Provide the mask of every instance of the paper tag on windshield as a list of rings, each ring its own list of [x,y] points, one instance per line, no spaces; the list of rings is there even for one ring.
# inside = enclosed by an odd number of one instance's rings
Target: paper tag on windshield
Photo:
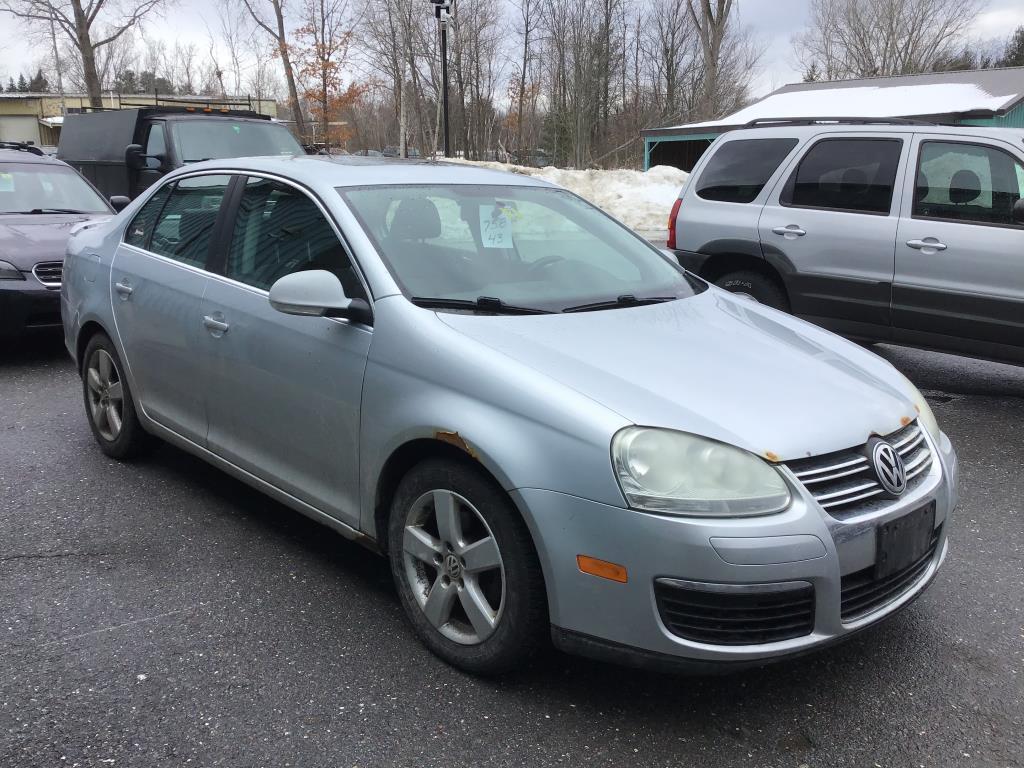
[[[0,192],[14,192],[14,179],[13,174],[7,173],[0,173]]]
[[[512,240],[511,223],[508,214],[510,210],[498,203],[492,208],[480,207],[480,226],[482,242],[485,248],[494,248],[509,249],[513,247]]]

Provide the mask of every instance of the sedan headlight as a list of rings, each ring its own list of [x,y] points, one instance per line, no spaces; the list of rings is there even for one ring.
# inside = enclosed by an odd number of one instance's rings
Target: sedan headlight
[[[930,406],[925,398],[915,385],[901,373],[897,372],[911,391],[911,395],[920,425],[924,427],[934,441],[938,441],[941,433],[941,430]]]
[[[0,261],[0,280],[24,280],[25,278],[22,272],[13,265],[5,261]]]
[[[612,442],[613,464],[622,490],[631,507],[645,511],[693,516],[730,517],[761,515],[778,512],[788,507],[791,499],[789,488],[777,470],[754,454],[726,444],[682,432],[646,427],[627,427],[617,432]]]

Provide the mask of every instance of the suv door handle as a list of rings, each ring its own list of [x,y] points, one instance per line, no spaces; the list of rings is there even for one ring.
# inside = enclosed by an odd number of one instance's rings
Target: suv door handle
[[[796,237],[804,236],[807,232],[798,225],[792,224],[791,225],[779,226],[772,229],[773,233],[784,236],[788,239],[792,239]]]
[[[222,335],[222,334],[227,332],[229,328],[229,324],[211,315],[207,315],[203,317],[203,324],[208,329],[216,336]]]
[[[934,237],[927,237],[923,239],[913,239],[906,242],[908,247],[928,252],[929,251],[935,252],[947,250],[947,246]]]
[[[127,299],[132,294],[134,289],[126,279],[115,283],[115,290],[121,295],[122,299]]]

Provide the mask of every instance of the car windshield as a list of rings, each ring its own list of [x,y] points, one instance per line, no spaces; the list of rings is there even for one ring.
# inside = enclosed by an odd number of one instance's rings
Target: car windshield
[[[0,214],[65,212],[72,213],[109,213],[110,209],[103,199],[76,171],[64,165],[35,163],[0,163]]]
[[[461,185],[384,185],[338,189],[363,226],[406,296],[421,304],[456,310],[487,312],[502,308],[553,311],[601,309],[689,297],[704,287],[649,243],[574,194],[553,187]]]
[[[178,155],[185,164],[205,160],[252,156],[265,156],[280,155],[287,156],[304,154],[301,145],[284,126],[267,121],[257,120],[234,120],[226,118],[203,119],[191,118],[171,122],[171,129]]]

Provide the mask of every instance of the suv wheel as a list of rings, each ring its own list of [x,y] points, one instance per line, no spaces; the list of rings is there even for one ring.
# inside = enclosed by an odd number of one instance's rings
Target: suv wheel
[[[787,296],[775,280],[758,272],[752,271],[737,271],[723,276],[714,282],[720,287],[737,294],[743,295],[760,303],[782,311],[789,311]]]
[[[452,665],[475,674],[498,674],[515,668],[543,644],[549,625],[545,589],[540,567],[528,530],[504,491],[475,468],[459,461],[429,460],[411,470],[399,484],[390,513],[388,537],[390,565],[400,600],[414,631],[430,650]]]
[[[115,347],[108,337],[101,333],[92,337],[86,347],[83,357],[82,377],[84,402],[92,431],[103,452],[110,457],[118,459],[129,459],[141,453],[151,443],[151,438],[143,429],[138,419],[129,385],[123,373],[123,368]]]

